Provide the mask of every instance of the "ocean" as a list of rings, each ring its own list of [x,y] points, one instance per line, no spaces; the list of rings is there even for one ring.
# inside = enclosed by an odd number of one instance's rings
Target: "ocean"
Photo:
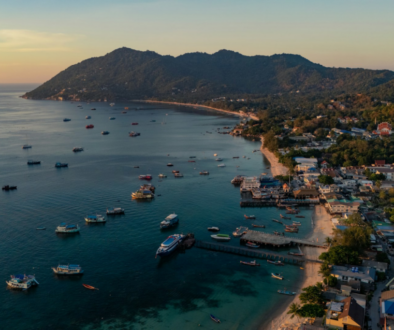
[[[302,273],[297,266],[288,265],[278,268],[260,260],[261,267],[246,267],[239,262],[250,258],[193,248],[161,259],[155,257],[156,249],[171,233],[193,233],[198,240],[211,240],[207,227],[218,226],[221,233],[231,234],[237,226],[251,227],[251,223],[266,224],[265,233],[281,229],[280,225],[270,220],[279,216],[280,210],[273,208],[240,209],[240,191],[229,182],[236,175],[256,176],[268,171],[269,164],[260,152],[252,152],[260,147],[260,143],[217,133],[217,128],[236,125],[240,118],[218,112],[168,106],[127,102],[117,103],[112,107],[105,103],[79,103],[63,102],[26,100],[19,97],[34,86],[0,85],[0,185],[17,185],[17,191],[0,191],[1,238],[0,243],[0,279],[4,282],[0,298],[0,329],[191,329],[195,328],[216,329],[218,325],[209,318],[212,313],[221,320],[221,327],[227,329],[257,329],[288,299],[276,293],[278,289],[299,290]],[[141,174],[152,174],[156,195],[153,201],[143,202],[132,200],[131,195],[143,182],[137,178]],[[14,274],[34,274],[40,284],[26,292],[9,290],[5,282]],[[50,267],[68,263],[81,265],[86,273],[80,278],[56,277]],[[125,215],[109,217],[105,224],[86,224],[83,216],[94,213],[105,214],[106,207],[123,207]],[[64,237],[55,234],[55,228],[62,222],[80,225],[80,234]],[[160,232],[159,223],[173,211],[179,215],[180,223],[176,228]],[[298,236],[303,238],[311,231],[310,218],[313,210],[305,208],[301,212],[305,217]],[[270,277],[270,273],[279,271],[285,276],[283,282]],[[66,162],[70,167],[58,169],[53,166],[57,162]],[[219,168],[214,156],[216,152],[226,167]],[[173,178],[172,169],[180,170],[184,178]],[[41,161],[41,165],[27,166],[29,159]],[[245,220],[243,214],[256,214],[256,220]],[[141,136],[133,138],[128,136],[129,131],[141,132]],[[99,289],[92,291],[83,288],[83,282]],[[84,152],[74,153],[72,147],[83,146]],[[239,239],[233,238],[226,244],[239,245]],[[209,170],[210,176],[198,175],[201,170]],[[30,144],[32,149],[22,150],[23,144]],[[196,163],[188,162],[190,156],[196,156]],[[94,124],[94,129],[85,129],[86,124]],[[168,178],[158,179],[160,173],[166,174]],[[100,135],[103,130],[109,131],[110,135]],[[139,126],[131,126],[131,122],[138,122]],[[172,168],[165,165],[170,162],[174,164]],[[35,230],[42,225],[46,230]]]

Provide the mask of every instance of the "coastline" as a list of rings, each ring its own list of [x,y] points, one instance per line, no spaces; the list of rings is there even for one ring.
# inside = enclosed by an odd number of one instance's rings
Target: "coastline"
[[[286,168],[283,164],[279,163],[278,158],[270,151],[266,148],[264,148],[264,139],[265,138],[261,137],[261,145],[260,150],[262,154],[266,157],[270,164],[270,170],[273,177],[280,175],[284,175],[284,176],[288,174],[288,168]]]

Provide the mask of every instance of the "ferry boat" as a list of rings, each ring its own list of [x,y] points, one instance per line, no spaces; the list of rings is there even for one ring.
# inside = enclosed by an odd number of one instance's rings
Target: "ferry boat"
[[[27,144],[26,144],[22,146],[22,149],[28,149],[32,148],[32,146]]]
[[[75,147],[71,150],[74,152],[80,152],[84,150],[82,147]]]
[[[242,264],[243,264],[251,266],[259,266],[261,265],[257,263],[256,260],[254,260],[250,262],[242,261],[239,262]]]
[[[117,118],[113,117],[109,117],[109,120],[115,120]]]
[[[93,129],[94,127],[94,125],[90,124],[88,125],[86,125],[85,128],[88,129]]]
[[[220,231],[219,227],[208,227],[208,229],[207,227],[208,231],[215,232],[219,232]]]
[[[283,290],[278,290],[277,292],[280,294],[287,295],[291,295],[289,296],[296,295],[296,292],[294,292]]]
[[[227,165],[223,164],[219,164],[218,167],[225,167]]]
[[[64,122],[68,122],[72,120],[68,118],[64,118],[63,121]]]
[[[102,223],[106,222],[106,218],[104,216],[97,214],[93,215],[88,215],[85,217],[85,221],[89,223]]]
[[[140,133],[136,132],[129,132],[129,136],[132,137],[136,137],[142,135]]]
[[[56,228],[55,232],[57,233],[61,233],[70,234],[77,233],[81,230],[80,229],[78,225],[67,225],[66,223],[62,223]]]
[[[147,181],[152,180],[152,176],[149,174],[145,175],[139,175],[139,179],[142,180],[149,180]]]
[[[174,173],[174,177],[183,177],[183,174],[181,173]]]
[[[82,275],[84,272],[82,268],[78,265],[74,265],[70,264],[68,265],[59,265],[56,267],[52,267],[52,269],[56,275]]]
[[[174,226],[178,224],[179,220],[178,215],[174,213],[169,215],[160,223],[160,228],[162,229],[166,229]]]
[[[104,135],[108,135],[109,133],[109,131],[102,131],[101,134]]]
[[[85,119],[91,119],[91,116],[86,116]]]
[[[203,175],[209,175],[209,171],[202,171],[198,174]]]
[[[107,212],[106,210],[107,215],[116,215],[123,214],[125,213],[123,208],[119,208],[120,207],[116,208],[107,208]]]
[[[57,162],[55,165],[56,168],[59,168],[68,167],[68,163],[63,163]]]
[[[250,248],[259,248],[260,246],[252,242],[248,242],[244,245]]]
[[[277,261],[267,260],[268,263],[273,264],[277,266],[284,266],[284,263],[280,262],[282,261]]]
[[[150,199],[154,198],[154,195],[151,190],[139,190],[135,192],[131,193],[132,199]]]
[[[26,290],[30,288],[32,286],[38,285],[39,284],[34,275],[25,275],[19,274],[17,275],[11,275],[11,280],[7,281],[6,282],[9,287],[13,289],[17,289]]]
[[[159,178],[167,178],[167,175],[163,174],[159,174]]]
[[[137,122],[133,122],[133,123],[130,124],[132,125],[138,125],[138,123]]]
[[[156,256],[160,256],[161,257],[166,256],[170,254],[174,251],[175,251],[178,246],[178,244],[182,242],[185,237],[184,235],[180,234],[173,234],[168,237],[161,245],[158,249],[156,253]]]
[[[240,237],[245,234],[248,229],[249,228],[245,227],[240,226],[242,227],[236,228],[237,229],[233,232],[233,236],[236,237]]]
[[[8,191],[12,190],[16,190],[17,188],[17,186],[12,186],[6,185],[2,187],[2,190]]]
[[[283,276],[279,275],[281,274],[275,273],[271,273],[271,277],[281,280],[283,280]]]
[[[41,161],[28,160],[27,164],[30,165],[36,165],[41,164]]]
[[[229,235],[225,234],[218,234],[214,235],[211,235],[211,239],[212,238],[216,240],[223,241],[228,241],[232,238]]]

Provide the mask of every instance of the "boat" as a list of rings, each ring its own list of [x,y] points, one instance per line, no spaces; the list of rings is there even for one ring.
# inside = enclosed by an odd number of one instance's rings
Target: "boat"
[[[290,220],[291,218],[292,217],[287,217],[282,215],[281,213],[280,216],[282,219],[286,219]]]
[[[63,163],[57,162],[55,165],[56,168],[59,168],[68,167],[68,163]]]
[[[177,214],[174,213],[169,215],[160,223],[160,229],[166,229],[175,226],[179,223],[179,219]]]
[[[170,167],[175,166],[171,163],[168,163],[167,166]]]
[[[188,162],[193,163],[195,163],[195,160],[188,160]]]
[[[302,225],[301,224],[301,222],[295,221],[293,221],[293,225],[298,226]]]
[[[159,174],[159,178],[167,178],[167,175],[163,174]]]
[[[117,118],[113,117],[109,117],[109,120],[115,120]]]
[[[142,135],[140,133],[136,132],[129,132],[129,136],[132,137],[136,137]]]
[[[75,147],[71,150],[74,152],[80,152],[84,150],[82,147]]]
[[[216,240],[223,241],[228,241],[232,238],[229,235],[225,234],[218,234],[214,235],[211,235],[211,239],[212,238]]]
[[[129,110],[129,107],[124,107],[125,110]]]
[[[152,180],[152,176],[149,174],[145,175],[139,175],[139,179],[142,180],[149,180],[147,181]]]
[[[141,191],[145,190],[149,190],[154,193],[155,192],[155,188],[152,184],[149,183],[141,185],[139,190]]]
[[[236,228],[237,229],[233,232],[233,236],[235,237],[239,237],[245,234],[248,229],[249,228],[245,227],[240,226],[242,227]]]
[[[281,233],[277,231],[272,232],[275,234],[273,235],[281,236]]]
[[[92,286],[85,284],[81,284],[86,288],[92,290],[99,290],[99,289]]]
[[[239,175],[238,175],[232,179],[231,182],[232,184],[239,185],[243,182],[244,178],[243,176]]]
[[[68,122],[72,120],[68,118],[64,118],[63,121],[64,122]]]
[[[22,149],[28,149],[32,148],[32,146],[27,144],[26,144],[22,146]]]
[[[101,134],[104,135],[108,135],[109,133],[109,131],[102,131]]]
[[[215,315],[210,314],[210,317],[214,322],[219,323],[220,323],[220,320],[214,316]]]
[[[172,173],[176,174],[174,173],[179,173],[179,170],[172,170]]]
[[[133,122],[133,123],[130,124],[132,125],[138,125],[138,123],[137,122]]]
[[[224,164],[219,164],[218,167],[226,167],[226,165]]]
[[[283,224],[281,221],[274,219],[272,219],[273,222],[277,222],[278,223]]]
[[[239,159],[239,156],[233,156],[233,159]]]
[[[93,214],[95,215],[89,215],[85,216],[85,221],[89,223],[102,223],[106,222],[106,218],[104,216],[97,214]]]
[[[148,190],[141,190],[141,189],[137,191],[132,193],[132,195],[131,193],[132,199],[150,199],[154,198],[154,195],[151,190],[147,189]]]
[[[284,266],[284,263],[280,261],[277,261],[267,260],[268,263],[273,264],[277,266]]]
[[[6,191],[15,190],[17,189],[17,186],[12,186],[6,185],[2,187],[2,190]]]
[[[126,114],[128,112],[126,111],[122,111],[123,114]]]
[[[296,292],[287,291],[283,290],[279,290],[277,291],[279,294],[288,295],[296,295]]]
[[[196,156],[192,156],[188,157],[190,158],[193,159],[191,158],[196,158]]]
[[[86,116],[85,119],[91,119],[91,116]]]
[[[107,208],[107,212],[106,210],[107,215],[116,215],[123,214],[125,213],[123,208],[119,208],[120,207],[116,208]]]
[[[149,122],[156,122],[156,120],[152,120]]]
[[[245,245],[250,248],[259,248],[260,246],[252,242],[247,242]]]
[[[298,233],[298,228],[294,228],[286,227],[285,230],[285,232],[296,233]]]
[[[260,264],[256,263],[256,260],[254,260],[250,262],[242,261],[239,262],[242,264],[243,264],[251,266],[260,266]]]
[[[41,164],[41,161],[28,160],[27,164],[30,165],[36,165]]]
[[[52,267],[52,269],[56,275],[82,275],[84,272],[82,268],[78,265],[68,264],[70,265],[59,265],[56,267]]]
[[[208,231],[215,232],[219,232],[220,231],[219,227],[208,227],[208,229],[207,227]]]
[[[255,219],[257,218],[253,215],[249,215],[251,216],[244,215],[244,218],[247,219]]]
[[[112,107],[116,104],[114,103],[113,103],[108,104]]]
[[[166,256],[170,254],[175,251],[179,244],[180,243],[182,242],[185,237],[184,235],[180,234],[174,234],[167,237],[167,238],[161,245],[158,249],[156,253],[156,256],[160,256],[161,257]]]
[[[183,177],[183,174],[179,173],[174,173],[174,177]]]
[[[279,275],[281,274],[275,273],[271,273],[271,277],[281,280],[283,280],[283,276]]]
[[[36,230],[46,230],[46,227],[37,227]]]
[[[88,129],[93,129],[94,127],[94,125],[90,124],[88,125],[86,125],[85,128]]]
[[[203,175],[209,175],[209,171],[202,171],[198,174]]]
[[[252,224],[252,227],[259,228],[265,228],[265,225],[258,225]]]
[[[19,274],[17,275],[11,275],[11,280],[7,281],[6,282],[9,287],[13,289],[17,289],[26,290],[30,288],[32,286],[38,285],[39,284],[34,275],[25,275]]]
[[[294,216],[297,218],[305,218],[305,216],[299,215]]]
[[[214,156],[215,157],[219,154],[215,153]]]
[[[304,256],[304,254],[302,253],[292,252],[288,252],[288,255],[299,256]]]
[[[70,234],[77,233],[81,230],[80,229],[78,225],[67,225],[66,223],[62,223],[56,228],[55,232],[58,233]]]
[[[214,160],[219,161],[223,161],[223,159],[221,158],[217,158]]]
[[[91,110],[96,110],[96,108],[91,108]]]

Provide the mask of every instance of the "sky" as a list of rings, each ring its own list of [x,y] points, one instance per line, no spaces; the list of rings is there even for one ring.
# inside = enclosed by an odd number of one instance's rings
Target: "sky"
[[[314,62],[331,67],[357,67],[394,70],[394,0],[186,0],[21,0],[0,0],[0,83],[42,83],[68,67],[90,57],[102,56],[117,48],[126,47],[142,51],[149,50],[165,55],[177,56],[189,52],[201,52],[214,53],[221,49],[233,50],[246,55],[270,55],[282,53],[299,54]]]

